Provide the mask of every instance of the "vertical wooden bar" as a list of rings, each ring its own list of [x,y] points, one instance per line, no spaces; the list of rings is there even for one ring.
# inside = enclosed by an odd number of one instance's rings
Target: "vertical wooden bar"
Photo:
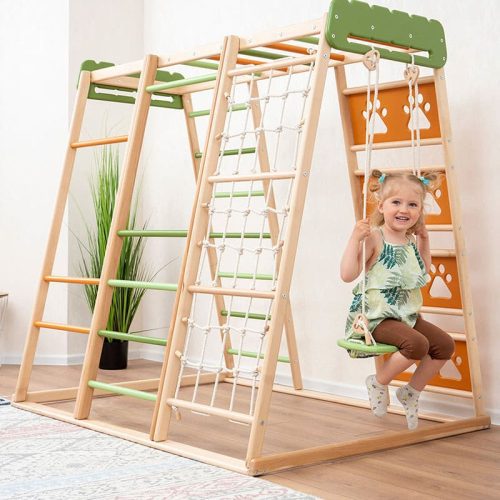
[[[62,173],[52,221],[39,283],[36,299],[31,318],[18,379],[13,399],[16,402],[24,401],[26,397],[38,340],[40,330],[34,323],[42,319],[48,293],[49,283],[43,278],[52,273],[59,238],[75,160],[77,150],[69,145],[79,140],[90,83],[90,71],[81,71],[80,78],[69,133],[68,144],[66,150],[63,169]]]
[[[297,172],[293,187],[290,207],[288,227],[283,248],[283,253],[275,300],[273,307],[267,346],[255,409],[254,421],[251,427],[249,442],[246,459],[247,465],[253,459],[261,455],[263,446],[266,426],[268,417],[280,343],[286,310],[289,305],[289,291],[306,195],[319,116],[329,60],[330,48],[325,40],[324,27],[320,36],[309,98],[306,109],[304,129],[298,155]]]
[[[295,331],[291,306],[287,308],[285,315],[285,331],[290,363],[293,385],[295,389],[299,390],[303,388]],[[259,99],[258,101],[259,94],[256,80],[248,83],[250,97],[253,98],[250,105],[254,127],[256,128],[261,126],[262,114]],[[264,133],[259,135],[257,152],[260,168],[262,172],[271,172],[266,139]],[[277,244],[280,230],[276,213],[271,211],[268,215],[269,227],[273,246]],[[269,180],[262,181],[266,198],[271,208],[276,208],[275,197]]]
[[[162,390],[158,395],[160,406],[154,438],[155,441],[164,441],[167,437],[170,423],[171,407],[165,402],[174,395],[180,370],[180,361],[174,353],[179,350],[183,351],[185,341],[187,325],[182,319],[189,316],[193,299],[193,295],[186,289],[195,282],[202,250],[198,243],[206,235],[209,219],[208,210],[202,206],[210,201],[212,194],[212,187],[208,182],[208,176],[215,171],[219,158],[221,134],[224,126],[228,107],[227,96],[230,92],[232,79],[227,75],[227,71],[235,67],[239,46],[239,37],[229,36],[224,41],[224,46],[221,55],[221,75],[214,96],[213,112],[211,118],[207,140],[204,151],[205,162],[198,180],[200,191],[194,206],[186,269],[183,280],[182,293],[172,338],[164,384]]]
[[[475,412],[476,416],[482,416],[486,415],[484,404],[482,382],[479,360],[477,337],[474,317],[470,284],[468,272],[467,258],[460,203],[458,193],[458,188],[456,179],[451,124],[450,118],[444,69],[434,70],[436,93],[445,164],[446,174],[452,221],[462,304],[464,314],[465,330]]]
[[[103,338],[98,335],[99,330],[105,329],[107,323],[113,292],[113,288],[107,284],[108,280],[115,276],[121,253],[123,241],[117,234],[118,230],[125,228],[127,224],[133,193],[134,183],[138,165],[151,98],[151,94],[146,91],[146,87],[154,83],[157,67],[157,56],[149,55],[145,57],[143,70],[140,77],[134,112],[118,191],[106,251],[101,277],[101,284],[98,291],[79,387],[74,414],[75,419],[83,419],[88,417],[90,411],[93,389],[88,386],[88,381],[95,379],[97,372],[103,342]]]

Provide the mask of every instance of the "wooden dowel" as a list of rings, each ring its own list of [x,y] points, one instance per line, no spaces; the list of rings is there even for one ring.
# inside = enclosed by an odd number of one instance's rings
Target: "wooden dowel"
[[[233,296],[248,297],[257,298],[272,299],[276,296],[274,292],[269,292],[253,290],[246,290],[230,288],[214,287],[210,287],[196,286],[192,285],[187,288],[189,292],[193,294],[196,293],[219,295]]]
[[[404,80],[400,80],[402,81],[397,81],[378,84],[378,88],[380,91],[398,88],[408,88],[408,83]],[[360,86],[358,87],[353,87],[344,89],[343,92],[344,95],[362,94],[366,94],[367,90],[367,86]],[[418,79],[418,84],[421,85],[434,82],[434,76],[426,76]]]
[[[446,315],[459,316],[463,316],[463,309],[444,308],[425,306],[421,307],[421,312],[424,313],[437,314]]]
[[[304,54],[310,54],[309,49],[304,47],[277,42],[277,43],[268,44],[266,47],[289,52]],[[344,61],[345,57],[344,55],[334,53],[330,53],[330,60]]]
[[[89,147],[101,145],[120,143],[127,142],[128,140],[128,136],[118,136],[114,137],[84,141],[74,142],[70,144],[71,148],[77,149],[78,148]]]
[[[236,63],[236,64],[247,65],[254,65],[265,64],[265,62],[263,61],[255,60],[239,57],[238,56]],[[209,59],[214,60],[220,60],[220,55],[214,55],[209,58]]]
[[[292,171],[285,172],[275,172],[252,174],[243,175],[223,176],[208,176],[208,183],[222,183],[237,182],[256,181],[273,180],[288,179],[292,179],[296,177],[296,172]]]
[[[409,166],[407,167],[395,168],[377,167],[373,168],[383,172],[384,173],[398,173],[396,174],[403,173],[411,173],[413,167]],[[445,172],[445,165],[430,165],[428,166],[422,166],[421,171],[425,173],[430,172]],[[364,170],[357,169],[354,170],[354,174],[359,177],[364,177]]]
[[[313,54],[312,56],[308,56],[293,58],[286,58],[270,63],[266,63],[259,66],[258,71],[260,72],[283,68],[288,68],[296,66],[310,64],[315,60],[315,56]],[[234,77],[246,75],[250,74],[256,70],[250,67],[248,68],[244,68],[232,70],[228,72],[229,77]]]
[[[56,323],[40,321],[37,321],[33,323],[35,327],[49,329],[54,330],[58,330],[71,332],[84,334],[88,334],[90,330],[89,328],[76,326],[72,325],[68,325]]]
[[[402,141],[398,141],[386,142],[374,143],[371,150],[391,149],[409,147],[411,147],[411,140],[406,140]],[[422,139],[419,144],[422,146],[442,145],[442,138],[431,138],[429,139]],[[365,151],[365,144],[359,144],[351,147],[351,151],[356,152]]]
[[[455,250],[443,249],[434,249],[432,250],[431,251],[431,256],[434,257],[454,257],[456,256],[456,252]]]
[[[426,225],[426,228],[428,231],[443,232],[453,231],[453,226],[450,224],[444,224],[438,225],[440,224],[436,224],[434,225]]]
[[[44,277],[44,281],[49,282],[65,283],[72,284],[95,285],[99,285],[100,280],[97,278],[70,277],[62,276],[54,276],[48,275]]]
[[[461,390],[450,388],[430,385],[426,385],[423,390],[426,392],[442,394],[469,399],[473,399],[473,393],[470,391]],[[390,386],[400,387],[408,383],[405,381],[394,380],[389,383]]]
[[[249,424],[253,423],[253,416],[237,412],[214,407],[173,398],[167,398],[167,404],[173,407],[182,408],[203,414],[221,417],[238,422]]]

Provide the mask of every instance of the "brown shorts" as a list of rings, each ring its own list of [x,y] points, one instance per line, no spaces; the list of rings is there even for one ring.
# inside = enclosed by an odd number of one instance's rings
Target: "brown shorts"
[[[414,359],[418,360],[428,355],[433,359],[446,360],[450,359],[454,351],[454,341],[448,334],[436,326],[424,320],[419,316],[414,327],[412,328],[398,320],[390,319],[383,320],[373,331],[373,337],[378,342],[397,346],[404,357],[408,359]]]

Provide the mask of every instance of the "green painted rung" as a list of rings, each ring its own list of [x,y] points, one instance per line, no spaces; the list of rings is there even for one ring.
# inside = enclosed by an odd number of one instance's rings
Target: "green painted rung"
[[[255,279],[260,280],[272,280],[274,276],[267,274],[257,274],[256,276],[255,274]],[[238,273],[237,272],[236,277],[242,279],[254,279],[254,275],[250,273]],[[219,272],[216,274],[220,277],[225,278],[234,278],[234,273],[228,272]]]
[[[319,41],[319,38],[317,37],[302,37],[304,38],[299,38],[295,40],[298,41],[311,44],[318,45]]]
[[[263,191],[254,191],[250,192],[246,191],[237,191],[235,192],[217,192],[215,193],[214,198],[227,198],[234,197],[232,198],[243,197],[248,197],[248,196],[252,197],[265,196],[265,192]]]
[[[117,234],[121,237],[187,237],[187,230],[120,230]],[[214,232],[210,233],[210,238],[220,239],[224,236],[229,239],[241,238],[242,233],[235,233],[231,232],[229,233]],[[261,237],[264,239],[270,239],[271,237],[270,233],[247,233],[243,233],[243,237],[246,239],[257,239]]]
[[[151,401],[156,401],[158,395],[142,391],[100,382],[93,380],[88,380],[88,386],[95,389],[99,389],[122,395],[134,397],[140,399]]]
[[[201,68],[208,69],[218,70],[219,66],[219,64],[211,62],[201,61],[188,61],[190,62],[186,62],[182,63],[182,65]]]
[[[262,320],[266,320],[266,314],[250,313],[248,315],[249,320],[250,319]],[[233,311],[231,311],[230,317],[246,318],[247,317],[245,312]],[[228,316],[228,312],[227,310],[223,310],[222,309],[221,314],[224,318]],[[267,318],[267,319],[271,320],[271,318],[270,314]]]
[[[226,150],[223,152],[223,156],[229,156],[241,154],[252,154],[256,152],[256,148],[254,147],[249,147],[251,148],[234,149]],[[196,152],[195,154],[195,158],[201,158],[204,154],[200,152]]]
[[[152,93],[184,86],[207,82],[216,80],[217,74],[211,74],[209,75],[204,75],[190,78],[182,79],[166,83],[152,85],[145,88],[147,92]]]
[[[257,358],[257,354],[256,352],[246,351],[239,351],[231,348],[227,350],[228,353],[234,355],[240,355],[243,357],[248,357],[256,359]],[[285,356],[278,356],[278,362],[286,363],[290,363],[290,361],[289,357]],[[259,356],[260,360],[264,358],[264,354],[262,352]]]
[[[136,288],[157,290],[170,291],[177,291],[177,284],[147,282],[136,281],[112,279],[108,281],[108,285],[113,287],[120,288]]]
[[[197,117],[206,116],[210,115],[210,111],[211,110],[207,109],[206,110],[194,111],[189,113],[189,116],[194,118]],[[240,111],[245,110],[249,107],[245,104],[239,104],[231,106],[231,111],[235,112],[236,111]]]
[[[360,38],[369,42],[384,44],[389,44],[418,51],[413,56],[416,65],[434,68],[441,68],[446,62],[447,55],[445,38],[443,26],[438,21],[396,10],[392,11],[388,8],[369,4],[356,0],[332,0],[330,6],[327,20],[325,36],[330,46],[338,50],[360,54],[364,54],[372,49],[370,45],[359,43],[352,38]],[[381,58],[407,63],[412,63],[412,56],[408,53],[383,47],[377,46]],[[428,58],[417,53],[422,51],[429,53]]]
[[[148,344],[166,346],[166,339],[148,337],[132,334],[112,331],[102,330],[98,332],[99,336],[112,339],[124,340]]]
[[[289,55],[281,53],[277,53],[264,51],[252,49],[249,49],[238,52],[241,54],[273,60],[289,57]]]

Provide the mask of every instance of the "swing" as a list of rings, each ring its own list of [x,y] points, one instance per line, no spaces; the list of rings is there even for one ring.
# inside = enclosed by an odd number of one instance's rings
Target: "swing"
[[[399,351],[398,347],[388,344],[376,343],[367,327],[367,321],[365,311],[366,255],[366,246],[363,240],[362,257],[363,266],[362,275],[362,312],[354,319],[353,330],[359,337],[344,338],[337,341],[338,346],[348,351],[351,357],[356,358],[371,357],[394,353]],[[366,119],[366,134],[365,147],[366,151],[363,190],[363,220],[367,215],[367,202],[368,180],[371,174],[371,156],[374,134],[374,126],[376,114],[376,104],[378,96],[379,72],[379,63],[380,55],[377,50],[373,49],[365,54],[364,64],[368,71]],[[420,176],[420,132],[418,120],[418,83],[419,69],[414,63],[414,58],[412,54],[412,64],[406,67],[404,75],[409,87],[409,99],[411,142],[411,146],[413,157],[413,171]],[[371,80],[370,76],[372,71],[376,72],[373,103],[370,110],[371,99],[370,94]],[[415,128],[416,130],[416,149],[415,146]],[[414,114],[416,110],[416,118],[414,123]]]

